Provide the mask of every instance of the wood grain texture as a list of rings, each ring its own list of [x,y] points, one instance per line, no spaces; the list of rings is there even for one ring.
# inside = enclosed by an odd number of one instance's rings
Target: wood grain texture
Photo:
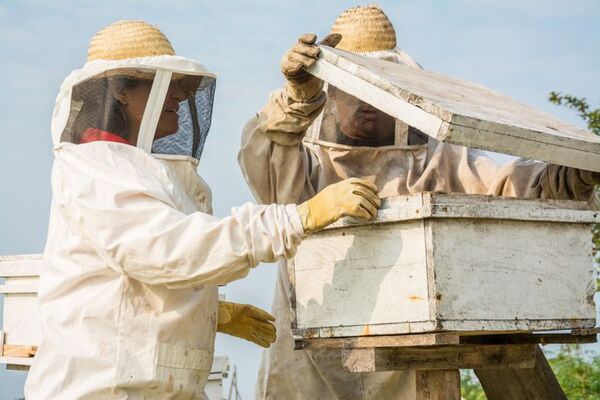
[[[369,372],[410,370],[482,369],[523,368],[531,368],[535,365],[536,345],[527,344],[525,345],[473,345],[422,347],[354,349],[342,349],[342,361],[344,368],[352,372]]]
[[[323,80],[371,104],[381,110],[419,129],[430,136],[444,142],[493,151],[585,169],[600,171],[600,138],[588,132],[477,84],[434,73],[322,46],[320,60],[308,71]]]
[[[4,344],[3,347],[1,356],[6,357],[34,357],[37,351],[38,346],[34,345],[8,345]]]
[[[495,370],[475,369],[475,372],[486,394],[488,400],[565,400],[567,399],[543,353],[540,348],[536,346],[534,367],[528,368],[512,368]]]
[[[460,383],[460,375],[459,370],[422,370],[416,372],[415,376],[416,382],[416,400],[461,400]]]
[[[575,334],[571,332],[555,333],[525,333],[518,331],[506,333],[482,332],[469,332],[450,332],[377,336],[340,338],[321,338],[296,340],[295,348],[311,350],[318,349],[352,349],[369,348],[431,346],[469,344],[574,344],[597,343],[597,333],[581,334]]]
[[[329,230],[342,227],[368,225],[431,218],[471,218],[482,219],[560,222],[589,223],[600,223],[600,211],[594,209],[592,204],[582,201],[525,199],[482,195],[470,195],[455,193],[444,193],[424,192],[410,195],[389,197],[383,199],[381,207],[376,217],[371,221],[349,217],[343,218],[325,229]]]
[[[31,255],[8,255],[0,256],[0,277],[39,276],[43,265],[43,254],[33,254]]]

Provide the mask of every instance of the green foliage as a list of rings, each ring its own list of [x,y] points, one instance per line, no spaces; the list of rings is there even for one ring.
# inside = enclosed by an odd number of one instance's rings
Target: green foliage
[[[593,356],[587,353],[578,345],[561,345],[558,351],[553,357],[548,360],[558,380],[568,399],[573,400],[600,400],[600,355]],[[480,384],[471,370],[466,371],[461,371],[461,395],[466,400],[485,400],[486,397]]]
[[[597,355],[593,357],[582,350],[581,346],[577,345],[562,345],[556,356],[549,361],[562,388],[569,399],[600,400],[600,356]]]
[[[485,400],[487,399],[480,384],[472,370],[461,370],[461,397],[466,400]]]
[[[580,117],[587,123],[589,129],[596,134],[600,136],[600,107],[594,110],[590,110],[590,106],[585,98],[580,98],[567,94],[561,94],[561,93],[552,91],[549,96],[549,101],[554,104],[559,105],[563,105],[572,109],[574,109],[578,112]]]

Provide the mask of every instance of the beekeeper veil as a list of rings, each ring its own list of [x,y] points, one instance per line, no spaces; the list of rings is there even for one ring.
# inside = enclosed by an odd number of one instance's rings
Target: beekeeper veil
[[[328,96],[323,112],[311,127],[306,140],[331,146],[346,147],[374,147],[405,146],[411,144],[422,144],[427,140],[425,135],[405,123],[386,114],[367,103],[351,95],[332,85],[325,85]],[[335,48],[386,61],[403,64],[413,68],[422,68],[419,64],[407,54],[396,46],[396,35],[392,22],[378,6],[368,6],[348,9],[338,17],[331,29],[331,33],[341,34],[342,39]]]
[[[205,67],[193,60],[176,56],[171,44],[161,31],[146,22],[138,21],[120,21],[105,28],[96,34],[90,44],[87,63],[80,69],[73,71],[64,81],[57,99],[52,124],[53,141],[55,146],[66,143],[81,144],[102,140],[134,145],[154,155],[175,158],[192,158],[199,161],[210,126],[216,79],[215,75],[207,71]]]

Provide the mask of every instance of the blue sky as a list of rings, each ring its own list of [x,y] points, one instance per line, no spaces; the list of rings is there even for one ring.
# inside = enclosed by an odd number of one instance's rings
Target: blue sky
[[[235,160],[242,126],[265,102],[269,92],[283,84],[278,65],[282,55],[301,33],[314,32],[321,36],[327,33],[336,16],[345,9],[360,4],[354,1],[204,1],[180,0],[138,1],[124,0],[116,2],[1,0],[0,5],[0,208],[0,254],[39,253],[44,247],[51,194],[49,177],[52,160],[49,127],[55,97],[62,79],[73,69],[84,64],[89,39],[100,28],[119,19],[143,19],[159,26],[168,36],[179,54],[201,61],[219,75],[212,128],[200,167],[200,173],[212,187],[216,215],[225,216],[232,207],[252,200]],[[552,1],[532,0],[455,1],[378,1],[396,27],[399,45],[426,68],[444,74],[477,82],[578,125],[583,126],[573,112],[559,109],[547,102],[548,91],[557,90],[587,97],[593,105],[600,105],[600,2],[593,0]],[[234,283],[224,290],[230,300],[256,304],[269,310],[276,267],[266,264],[257,268],[246,280]],[[238,367],[241,390],[245,399],[251,399],[261,351],[253,345],[219,337],[216,353],[228,355]],[[24,373],[0,371],[0,391],[2,399],[14,398],[21,394]]]

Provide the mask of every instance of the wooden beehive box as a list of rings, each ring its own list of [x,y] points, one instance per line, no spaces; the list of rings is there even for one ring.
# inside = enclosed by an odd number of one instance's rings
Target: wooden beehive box
[[[485,332],[535,331],[593,327],[595,323],[591,225],[599,217],[590,204],[571,201],[526,200],[461,194],[422,193],[388,199],[374,222],[342,221],[306,239],[288,266],[292,286],[291,301],[294,314],[293,333],[297,339],[364,336],[446,331]],[[600,171],[600,138],[479,85],[322,46],[321,57],[310,72],[332,85],[415,127],[438,141],[509,154],[594,171]]]
[[[446,331],[531,331],[594,327],[595,315],[591,234],[591,223],[599,217],[585,202],[528,200],[456,194],[422,193],[387,199],[375,220],[369,223],[346,219],[305,239],[289,266],[293,289],[292,299],[295,315],[293,329],[295,338],[340,337]]]
[[[29,366],[32,362],[32,358],[26,356],[27,349],[38,345],[41,340],[41,326],[38,309],[37,296],[39,276],[43,263],[41,255],[23,255],[19,256],[0,256],[0,279],[4,277],[4,282],[0,287],[0,292],[3,296],[4,303],[3,308],[3,321],[0,338],[0,353],[0,364],[7,364]]]

